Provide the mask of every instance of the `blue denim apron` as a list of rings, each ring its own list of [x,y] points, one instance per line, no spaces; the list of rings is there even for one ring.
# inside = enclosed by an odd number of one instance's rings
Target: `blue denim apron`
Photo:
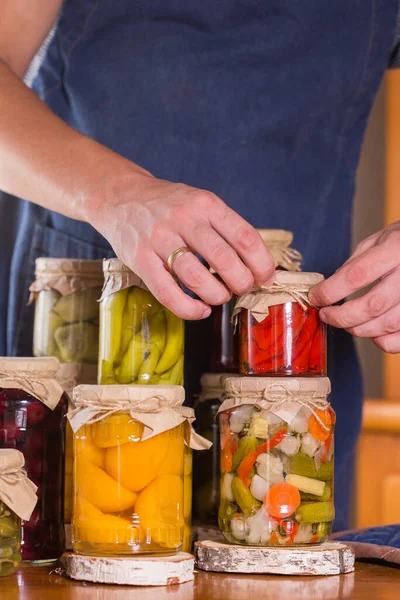
[[[109,2],[94,0],[66,0],[33,88],[55,113],[77,129],[146,168],[156,176],[212,190],[256,227],[285,228],[294,231],[295,246],[304,253],[304,269],[330,275],[349,257],[355,174],[368,113],[392,51],[398,0],[263,0],[144,0]],[[26,308],[27,288],[32,279],[37,255],[99,258],[113,254],[106,241],[89,226],[21,201],[18,210],[19,227],[12,258],[8,306],[7,323],[7,353],[31,354],[32,307]],[[360,424],[363,393],[361,377],[352,339],[345,332],[336,330],[330,336],[329,372],[333,387],[332,401],[338,416],[336,454],[336,528],[345,528],[348,524],[354,448]],[[190,396],[207,357],[206,327],[201,322],[188,324],[188,390]]]

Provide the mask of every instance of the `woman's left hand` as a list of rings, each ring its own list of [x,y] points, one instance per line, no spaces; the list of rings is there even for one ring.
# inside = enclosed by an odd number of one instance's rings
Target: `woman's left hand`
[[[330,325],[347,330],[356,337],[369,338],[380,348],[386,352],[395,353],[400,352],[400,220],[371,236],[360,243],[348,261],[329,278],[314,287],[310,293],[310,300],[314,305],[323,307],[320,311],[321,320]],[[374,283],[374,287],[359,298],[349,300],[339,306],[329,306]]]

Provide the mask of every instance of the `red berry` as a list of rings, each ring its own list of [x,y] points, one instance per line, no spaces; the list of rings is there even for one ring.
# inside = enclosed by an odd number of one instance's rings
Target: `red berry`
[[[28,406],[27,413],[28,411],[28,425],[35,425],[42,421],[46,415],[49,410],[44,404],[39,401],[32,401]]]

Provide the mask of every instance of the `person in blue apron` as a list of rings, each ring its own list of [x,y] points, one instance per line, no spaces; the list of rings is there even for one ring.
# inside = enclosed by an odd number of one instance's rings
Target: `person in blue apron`
[[[23,105],[36,116],[35,125],[28,123],[31,147],[29,181],[9,178],[7,170],[0,167],[0,188],[29,200],[7,201],[19,227],[9,233],[9,285],[4,288],[1,314],[4,351],[10,355],[31,355],[33,308],[27,305],[29,283],[33,280],[35,258],[45,256],[95,259],[117,255],[142,276],[158,297],[179,314],[195,319],[187,321],[186,385],[189,398],[198,385],[200,373],[206,369],[210,340],[203,319],[210,313],[207,305],[228,299],[226,288],[207,279],[191,249],[215,266],[230,289],[237,293],[272,276],[272,262],[251,227],[292,229],[296,244],[304,256],[303,269],[331,276],[349,258],[355,174],[368,114],[394,47],[398,0],[319,1],[260,0],[172,0],[101,2],[94,0],[59,0],[60,10],[31,88],[61,120],[97,143],[78,138],[48,112],[39,111],[37,100],[30,96]],[[351,335],[344,329],[362,327],[355,317],[346,318],[349,303],[320,311],[326,321],[340,327],[331,332],[329,343],[329,372],[332,382],[332,399],[337,415],[336,472],[336,530],[348,527],[355,445],[360,427],[363,393],[360,369]],[[366,285],[356,261],[353,280],[346,284],[346,268],[315,290],[314,301],[322,305],[343,300],[355,285]],[[165,263],[172,255],[174,272],[201,298],[196,300],[172,290]],[[359,250],[358,262],[380,241],[378,237]],[[11,62],[9,67],[22,77],[24,68]],[[14,138],[8,135],[10,162]],[[90,197],[83,209],[79,197]],[[374,338],[382,332],[375,322]],[[24,113],[15,113],[24,125]],[[165,208],[171,220],[162,217]],[[55,134],[47,136],[47,125]]]

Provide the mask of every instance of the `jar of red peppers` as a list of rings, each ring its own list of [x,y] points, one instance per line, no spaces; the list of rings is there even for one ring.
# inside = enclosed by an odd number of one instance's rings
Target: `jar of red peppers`
[[[15,448],[21,451],[25,458],[26,470],[29,478],[37,487],[38,503],[30,519],[22,522],[22,559],[37,562],[45,562],[58,559],[64,550],[63,505],[64,495],[64,480],[65,416],[67,409],[67,397],[55,379],[59,364],[57,358],[0,358],[0,448]]]
[[[327,399],[330,389],[329,378],[230,378],[225,380],[226,398],[218,411],[221,436],[221,497],[219,513],[219,526],[224,536],[230,543],[269,546],[316,544],[324,542],[330,534],[334,518],[333,485],[334,467],[333,463],[335,414]]]
[[[297,376],[325,376],[327,371],[326,326],[319,318],[319,310],[309,302],[308,293],[311,288],[324,279],[323,275],[316,273],[296,273],[280,271],[276,273],[274,283],[267,287],[254,289],[237,300],[234,311],[234,321],[240,325],[240,373],[244,375]]]
[[[220,306],[213,307],[212,315],[213,329],[213,342],[210,367],[210,371],[216,373],[238,373],[239,369],[239,332],[234,330],[232,326],[231,319],[235,304],[235,300],[233,297],[230,301]],[[257,229],[258,232],[271,253],[277,269],[281,269],[289,271],[299,271],[302,257],[298,251],[291,247],[293,236],[292,232],[278,229]]]

